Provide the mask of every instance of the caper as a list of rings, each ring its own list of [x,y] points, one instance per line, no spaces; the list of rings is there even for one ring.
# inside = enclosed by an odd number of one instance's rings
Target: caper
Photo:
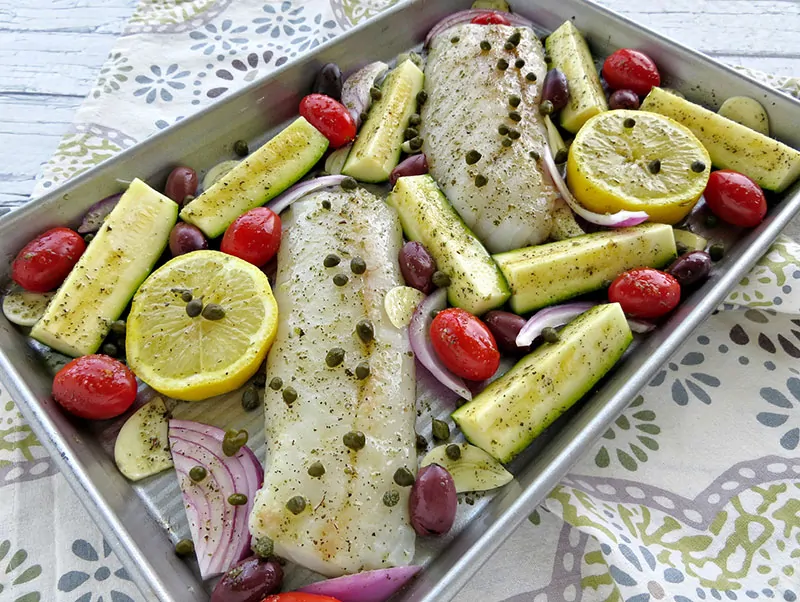
[[[381,99],[382,97],[382,93],[381,89],[375,86],[374,86],[370,88],[370,97],[371,97],[373,101],[377,101]]]
[[[529,152],[530,159],[531,158],[536,161],[540,160],[541,156],[540,155],[537,151],[533,150]]]
[[[412,127],[409,127],[405,129],[404,134],[404,140],[410,140],[414,138],[419,136],[419,132],[416,128]]]
[[[512,50],[516,47],[510,42],[506,42],[504,45],[504,49],[508,51]]]
[[[281,389],[283,385],[283,380],[279,377],[274,377],[269,381],[269,386],[271,389],[276,391]]]
[[[243,140],[236,140],[233,146],[233,149],[235,154],[240,157],[246,157],[249,153],[249,147],[247,142]]]
[[[294,515],[298,515],[304,511],[306,507],[306,501],[304,497],[299,495],[291,498],[286,504],[286,508]]]
[[[448,458],[455,461],[460,459],[462,454],[460,445],[455,444],[450,444],[445,447],[445,452]]]
[[[520,43],[521,39],[521,34],[519,31],[515,31],[508,39],[508,43],[509,42],[515,46],[516,46]]]
[[[186,304],[185,310],[188,316],[192,318],[199,316],[203,310],[203,304],[201,298],[195,298]]]
[[[524,67],[525,63],[526,62],[522,59],[517,59],[515,62],[515,67],[518,69],[520,69]]]
[[[706,165],[703,161],[695,160],[691,165],[691,170],[696,173],[701,173],[705,171],[706,169]]]
[[[333,277],[333,281],[335,285],[340,287],[344,286],[348,283],[349,279],[347,275],[343,273],[338,273]]]
[[[331,203],[330,201],[326,199],[327,200],[323,200],[321,204],[322,208],[326,210],[330,210],[331,208]]]
[[[314,478],[319,478],[325,474],[325,469],[322,463],[317,461],[309,466],[308,471],[308,475]]]
[[[466,153],[465,160],[468,165],[472,165],[478,162],[482,157],[481,153],[475,150],[471,150]]]
[[[496,68],[501,71],[505,71],[509,66],[509,64],[507,60],[503,58],[500,58],[496,64]]]
[[[661,162],[659,159],[655,159],[648,164],[648,170],[651,174],[656,175],[661,172]]]
[[[508,133],[508,137],[513,140],[517,140],[521,137],[521,133],[519,131],[511,129]]]
[[[568,158],[568,151],[564,148],[560,148],[556,153],[554,158],[554,162],[558,164],[565,162]]]
[[[374,326],[370,320],[365,319],[358,322],[356,326],[356,332],[358,336],[362,342],[367,343],[371,342],[374,338]]]
[[[454,44],[459,42],[461,37],[455,36],[453,37],[452,37],[450,41]]]
[[[264,388],[266,384],[266,373],[262,367],[253,379],[253,385],[257,388]]]
[[[175,548],[175,553],[179,556],[183,557],[192,555],[194,553],[195,549],[193,541],[190,539],[182,539],[176,543]]]
[[[258,558],[266,559],[274,555],[274,542],[268,537],[257,537],[259,538],[254,538],[251,544],[251,549]]]
[[[282,395],[284,402],[288,405],[290,405],[296,401],[297,397],[297,392],[293,387],[289,386],[284,389]]]
[[[415,478],[412,472],[406,467],[402,467],[397,469],[394,474],[393,479],[398,486],[405,487],[411,486],[415,482]]]
[[[345,446],[354,451],[361,450],[365,445],[366,441],[364,433],[360,431],[350,431],[343,436],[343,442]]]
[[[359,119],[362,123],[366,121],[368,117],[368,112],[364,111],[366,112],[361,112],[359,115]]]
[[[705,219],[705,225],[710,228],[714,228],[718,226],[719,222],[719,220],[717,216],[713,214],[708,214]]]
[[[368,362],[362,362],[357,365],[355,371],[355,375],[358,380],[363,380],[367,378],[370,374],[370,367]]]
[[[551,115],[554,110],[554,106],[551,100],[544,100],[539,107],[540,113],[543,115]]]
[[[420,149],[422,146],[423,142],[421,137],[417,137],[410,140],[409,143],[410,148],[415,151]]]
[[[228,503],[234,506],[239,506],[247,504],[248,500],[247,495],[240,493],[233,493],[228,498]]]
[[[487,178],[481,174],[478,174],[475,178],[474,182],[476,186],[476,187],[480,188],[486,185],[488,182]]]
[[[110,328],[113,333],[121,337],[124,337],[126,333],[126,320],[117,320],[112,323]]]
[[[417,94],[416,99],[419,105],[423,105],[428,99],[428,93],[423,90],[422,90]]]
[[[340,257],[334,254],[329,254],[324,258],[323,263],[324,267],[329,268],[337,266],[341,261]]]
[[[709,248],[709,254],[713,262],[720,261],[724,257],[725,253],[725,248],[724,244],[720,243],[713,243]]]
[[[326,365],[331,368],[335,367],[339,365],[344,361],[345,351],[344,349],[337,347],[329,350],[326,355]]]
[[[206,478],[207,474],[207,471],[205,467],[198,465],[191,468],[189,472],[189,476],[191,480],[195,482],[199,482]]]
[[[432,283],[438,288],[445,288],[451,285],[451,279],[448,274],[439,270],[434,272],[431,278]]]
[[[506,138],[501,141],[501,145],[506,148],[511,147],[514,141],[509,138]]]
[[[249,435],[246,430],[243,429],[239,431],[231,430],[227,430],[223,438],[222,447],[223,453],[227,456],[231,457],[237,454],[241,448],[247,443]]]
[[[498,128],[498,133],[503,136],[508,134],[510,130],[509,129],[505,124],[501,124]]]
[[[84,240],[87,244],[92,242],[96,236],[95,233],[88,233],[84,236]]]
[[[508,114],[509,119],[510,119],[515,122],[520,122],[522,118],[519,112],[515,111],[510,111]],[[546,101],[544,102],[548,102],[550,101]]]
[[[385,506],[390,507],[396,506],[400,500],[400,493],[396,490],[391,490],[384,493],[382,500]]]
[[[202,313],[202,317],[209,320],[214,321],[222,320],[225,316],[225,312],[223,308],[219,305],[214,303],[210,303],[203,308]]]
[[[626,118],[623,122],[623,127],[627,128],[629,129],[634,127],[636,123],[635,119],[631,118]]]
[[[525,75],[526,79],[530,82],[536,82],[537,80],[537,76],[534,72],[530,72]]]
[[[113,343],[109,342],[105,342],[102,347],[102,353],[112,357],[116,357],[119,351],[117,346]]]
[[[181,300],[187,303],[191,301],[193,299],[193,295],[191,291],[187,290],[173,289],[173,291],[179,293],[180,295]]]
[[[350,266],[352,273],[359,275],[364,273],[367,268],[365,260],[358,256],[351,259]]]
[[[241,403],[244,410],[247,411],[255,410],[259,406],[260,402],[258,393],[255,387],[253,386],[245,389],[242,395]]]
[[[409,126],[415,127],[421,124],[421,116],[417,113],[413,113],[409,118]]]
[[[492,50],[491,49],[491,43],[485,40],[484,40],[480,42],[480,46],[481,50],[486,51]]]
[[[550,343],[557,343],[560,339],[559,333],[554,328],[550,327],[546,327],[542,329],[542,336],[545,342]]]
[[[426,450],[428,446],[428,443],[424,436],[417,434],[416,437],[416,448],[419,450]]]
[[[357,189],[357,182],[353,177],[348,177],[342,181],[340,185],[343,190],[351,191]]]
[[[432,424],[432,431],[434,439],[441,441],[445,441],[449,439],[450,435],[450,428],[448,424],[444,421],[437,419],[433,419]]]
[[[464,499],[465,503],[468,505],[474,505],[475,501],[475,498],[471,495],[466,495]]]

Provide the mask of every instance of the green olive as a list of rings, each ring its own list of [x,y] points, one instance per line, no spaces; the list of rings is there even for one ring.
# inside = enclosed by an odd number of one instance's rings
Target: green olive
[[[395,483],[399,486],[403,487],[407,487],[413,485],[415,481],[414,474],[406,467],[402,467],[397,469],[394,474],[393,479]]]
[[[307,472],[309,476],[316,478],[322,477],[325,473],[325,469],[322,463],[317,461],[310,465]]]
[[[175,548],[175,553],[179,556],[183,557],[192,555],[194,553],[195,549],[193,541],[190,539],[182,539],[176,543]]]
[[[350,431],[343,436],[343,442],[345,446],[354,451],[358,451],[362,449],[365,445],[366,441],[364,433],[360,431]]]
[[[341,348],[337,347],[329,350],[326,355],[326,365],[331,368],[338,366],[344,361],[345,354],[345,350]]]
[[[444,421],[437,419],[433,419],[432,424],[432,431],[434,439],[441,441],[447,441],[450,437],[450,428],[448,424]]]
[[[287,502],[286,507],[292,514],[297,515],[301,513],[305,510],[306,506],[306,501],[304,497],[299,495],[293,497]]]
[[[207,475],[207,471],[205,467],[198,465],[191,468],[189,472],[189,476],[191,480],[195,482],[199,482],[205,479]]]
[[[234,506],[238,506],[247,504],[248,500],[247,495],[240,493],[233,493],[228,498],[228,503]]]

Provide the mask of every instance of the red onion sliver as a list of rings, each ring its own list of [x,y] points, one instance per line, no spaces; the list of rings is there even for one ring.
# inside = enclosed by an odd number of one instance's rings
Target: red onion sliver
[[[309,194],[316,191],[341,184],[348,177],[341,175],[329,175],[297,183],[285,191],[266,205],[266,206],[278,215],[296,201]]]
[[[633,212],[624,210],[613,214],[600,214],[587,210],[575,200],[560,173],[553,159],[549,146],[545,141],[543,161],[548,174],[564,200],[568,204],[572,211],[585,220],[593,224],[614,228],[629,227],[643,223],[649,219],[649,215],[642,211]]]
[[[361,116],[369,107],[371,103],[370,89],[375,85],[375,81],[390,69],[386,63],[378,61],[370,64],[349,76],[344,82],[342,87],[341,102],[348,110],[359,127],[361,123]]]
[[[85,214],[81,223],[77,230],[78,234],[85,234],[97,232],[100,228],[106,218],[116,206],[123,194],[119,193],[114,195],[109,196],[97,202],[90,207]]]
[[[438,289],[419,304],[410,322],[408,332],[412,348],[417,358],[431,373],[434,377],[446,387],[467,400],[471,400],[472,396],[463,379],[452,374],[444,365],[434,351],[429,334],[430,326],[433,319],[431,311],[446,309],[447,289]]]
[[[306,593],[333,597],[343,602],[384,602],[397,592],[421,570],[421,566],[404,566],[385,569],[373,570],[322,581],[301,588],[297,591]]]
[[[242,559],[250,554],[250,536],[248,526],[248,518],[253,506],[255,496],[263,480],[263,470],[261,464],[249,448],[243,447],[232,457],[225,456],[221,449],[225,432],[215,427],[194,422],[174,419],[169,422],[169,442],[180,484],[202,577],[206,579],[225,572]],[[196,483],[189,478],[189,471],[195,466],[202,466],[207,472],[205,479]],[[247,495],[247,503],[239,506],[230,505],[227,500],[234,492]]]
[[[587,311],[597,304],[593,302],[574,302],[546,308],[539,311],[530,318],[520,331],[516,339],[516,343],[518,347],[526,347],[532,344],[535,338],[541,335],[543,329],[549,327],[554,328],[566,324],[579,315]]]
[[[650,332],[656,328],[656,325],[650,322],[643,320],[628,318],[627,321],[630,328],[632,332],[641,334]]]
[[[471,9],[452,14],[440,21],[430,30],[425,39],[424,45],[427,47],[433,38],[451,27],[461,24],[471,22],[473,18],[486,14],[490,14],[498,12],[510,22],[512,26],[529,27],[533,29],[533,23],[529,20],[516,14],[493,10],[483,9]]]

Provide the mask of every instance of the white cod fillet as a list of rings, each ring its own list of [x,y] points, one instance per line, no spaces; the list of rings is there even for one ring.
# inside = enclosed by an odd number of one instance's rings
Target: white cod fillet
[[[541,243],[551,232],[551,213],[557,192],[550,179],[544,176],[542,162],[535,158],[543,156],[546,130],[539,108],[542,84],[546,71],[542,46],[531,29],[497,25],[464,24],[446,30],[432,41],[425,71],[425,88],[429,99],[421,111],[421,134],[430,172],[465,222],[493,254]],[[505,137],[497,129],[502,125],[521,134],[508,148],[501,145]],[[504,50],[506,42],[517,30],[522,36],[517,48]],[[468,165],[464,159],[472,149],[482,156],[476,164]],[[509,102],[512,96],[518,96],[522,102],[515,109]],[[488,181],[479,188],[475,181],[480,174]],[[480,48],[481,41],[488,41],[492,48],[486,52]],[[518,123],[508,116],[514,110],[522,117]],[[508,61],[507,70],[498,69],[500,60]],[[536,82],[525,79],[528,73],[536,74]],[[516,60],[524,61],[524,65],[517,67]]]
[[[275,553],[327,576],[409,564],[414,556],[415,535],[408,518],[409,487],[401,488],[392,481],[396,469],[406,467],[416,472],[414,362],[405,331],[392,326],[383,308],[385,293],[402,283],[397,260],[402,238],[398,217],[382,200],[361,188],[351,192],[339,190],[315,194],[295,203],[283,223],[284,234],[279,253],[275,293],[280,315],[277,337],[268,355],[267,382],[277,377],[283,380],[281,391],[266,387],[265,400],[267,447],[264,483],[256,498],[249,526],[253,538],[268,537],[274,541]],[[365,433],[365,447],[356,453],[343,444],[343,436],[352,430]],[[374,326],[374,340],[367,345],[356,335],[356,323],[369,319]],[[333,368],[326,366],[326,354],[337,346],[345,351],[343,364]],[[295,495],[305,498],[306,510],[295,516],[285,506]],[[356,256],[366,260],[367,271],[360,276],[351,272],[350,261]],[[400,501],[391,508],[382,502],[385,492],[398,490]],[[359,381],[354,373],[361,362],[369,362],[370,376]],[[308,468],[318,461],[326,470],[321,478],[309,477]],[[338,267],[325,268],[322,260],[331,253],[342,258]],[[282,394],[291,386],[298,395],[289,405]],[[333,277],[341,273],[349,278],[344,287],[334,284]]]

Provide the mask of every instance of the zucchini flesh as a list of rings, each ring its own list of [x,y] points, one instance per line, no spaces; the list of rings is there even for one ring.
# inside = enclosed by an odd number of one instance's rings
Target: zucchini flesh
[[[560,340],[556,343],[543,345],[520,361],[507,373],[492,383],[471,401],[455,411],[452,416],[468,440],[502,462],[508,462],[525,449],[541,432],[588,392],[616,363],[632,341],[632,334],[620,305],[615,303],[596,306],[569,323],[560,333]]]
[[[178,205],[140,180],[135,178],[121,198],[48,306],[44,315],[31,331],[33,338],[64,354],[75,357],[95,353],[108,333],[112,322],[118,319],[167,246],[170,232],[177,219]]]
[[[627,270],[645,266],[659,268],[668,264],[677,256],[672,226],[664,224],[648,223],[633,227],[582,235],[560,241],[499,254],[494,257],[511,289],[510,304],[514,312],[521,314],[599,289]]]

